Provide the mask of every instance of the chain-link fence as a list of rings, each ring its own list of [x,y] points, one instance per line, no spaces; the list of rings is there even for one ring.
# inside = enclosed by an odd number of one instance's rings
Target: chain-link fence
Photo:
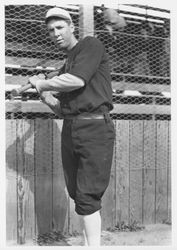
[[[103,42],[109,55],[110,60],[112,80],[118,83],[113,86],[113,101],[118,104],[141,104],[141,109],[143,111],[142,104],[151,105],[149,104],[165,105],[169,105],[170,103],[169,93],[163,93],[164,92],[169,92],[170,80],[170,20],[164,17],[152,16],[147,14],[149,10],[153,9],[152,7],[144,6],[144,13],[145,14],[132,12],[135,8],[138,12],[138,6],[140,12],[143,8],[142,6],[132,5],[118,5],[118,9],[116,11],[121,15],[118,24],[115,24],[114,12],[109,15],[108,9],[103,6],[94,8],[95,32],[96,36]],[[136,115],[129,115],[128,119],[137,119],[152,118],[151,114],[139,114],[142,112],[139,110]],[[127,119],[127,114],[121,114],[120,119]],[[155,10],[160,13],[168,13],[168,10]],[[158,116],[161,114],[157,114],[157,118],[163,117],[167,118],[167,116]],[[115,118],[119,118],[117,114]]]
[[[148,104],[157,105],[158,110],[156,118],[169,118],[169,114],[163,114],[163,108],[158,105],[170,105],[170,19],[166,17],[161,17],[155,16],[152,20],[152,16],[147,14],[140,14],[133,12],[121,10],[121,6],[116,10],[121,16],[120,25],[116,26],[106,19],[105,14],[107,9],[104,5],[100,7],[94,7],[94,11],[93,16],[86,16],[90,26],[90,18],[94,18],[93,34],[103,42],[109,55],[113,85],[113,101],[117,104]],[[11,98],[10,92],[12,88],[12,84],[17,85],[23,85],[27,82],[30,75],[41,73],[50,73],[58,69],[63,65],[65,58],[65,54],[57,49],[50,39],[44,23],[44,18],[46,11],[52,6],[40,6],[24,5],[20,6],[14,5],[10,5],[5,7],[6,32],[5,30],[6,44],[6,100]],[[70,6],[68,9],[70,12],[76,27],[75,32],[78,39],[82,37],[82,29],[84,28],[79,25],[82,18],[82,14],[78,6]],[[22,101],[31,100],[39,100],[38,94],[33,90],[25,93],[19,97]],[[169,10],[158,10],[158,13],[169,13]],[[152,9],[146,5],[145,11]],[[123,117],[127,118],[127,114],[123,113]],[[147,114],[149,118],[152,118],[151,114]],[[120,117],[122,120],[122,113]]]
[[[111,113],[116,129],[116,139],[110,185],[104,199],[103,228],[113,227],[119,222],[131,223],[135,221],[143,223],[153,223],[162,221],[170,218],[171,211],[170,194],[170,85],[170,11],[163,9],[153,8],[153,6],[129,5],[117,5],[117,9],[113,9],[119,14],[120,20],[116,26],[109,16],[109,8],[103,5],[86,7],[78,5],[67,4],[64,8],[70,12],[75,26],[76,38],[81,39],[86,35],[93,35],[102,41],[106,48],[110,62],[113,91],[113,98],[114,108]],[[73,206],[67,195],[61,194],[64,190],[64,183],[61,179],[62,173],[60,169],[61,159],[59,150],[60,134],[62,123],[50,109],[39,101],[39,96],[35,90],[31,89],[16,97],[12,97],[11,90],[27,83],[29,76],[40,73],[50,74],[61,68],[65,61],[66,55],[52,44],[44,22],[45,13],[53,6],[47,5],[5,5],[5,49],[6,63],[5,67],[6,93],[6,105],[7,171],[8,186],[7,211],[7,239],[17,239],[19,243],[23,243],[28,238],[53,230],[72,232],[79,229],[78,223],[73,211]]]

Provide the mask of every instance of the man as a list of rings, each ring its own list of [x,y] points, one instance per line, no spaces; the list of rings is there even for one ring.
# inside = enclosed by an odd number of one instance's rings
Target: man
[[[90,246],[99,246],[101,235],[101,219],[100,215],[101,203],[101,199],[109,183],[114,141],[115,136],[113,123],[109,116],[109,111],[113,108],[112,101],[111,79],[108,64],[108,58],[105,52],[105,48],[100,41],[93,37],[86,37],[79,42],[74,35],[74,27],[69,13],[62,9],[56,7],[49,10],[46,15],[46,24],[51,38],[55,43],[58,48],[65,51],[68,57],[67,61],[58,74],[50,79],[42,79],[38,76],[29,77],[29,80],[41,95],[41,99],[57,114],[64,119],[62,131],[62,138],[61,142],[62,158],[65,180],[69,195],[75,202],[75,209],[83,223],[86,243]],[[58,94],[53,95],[52,91]]]
[[[97,37],[104,45],[109,56],[109,61],[111,68],[112,72],[121,73],[127,73],[131,71],[131,67],[129,58],[130,50],[129,46],[130,42],[129,36],[126,35],[126,33],[128,26],[123,16],[120,16],[116,9],[109,8],[104,10],[102,13],[102,20],[104,21],[100,22],[104,24],[99,28],[105,31],[104,32],[100,32],[98,31]]]

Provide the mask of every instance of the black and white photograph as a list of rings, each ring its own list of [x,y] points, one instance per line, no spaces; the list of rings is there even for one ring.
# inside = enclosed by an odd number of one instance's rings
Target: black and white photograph
[[[4,14],[4,92],[4,103],[5,151],[4,179],[5,183],[4,195],[5,199],[5,243],[7,247],[61,247],[70,246],[75,248],[79,246],[88,247],[123,247],[131,246],[146,247],[173,247],[172,167],[171,92],[171,38],[172,32],[170,3],[157,0],[135,0],[53,1],[17,1],[5,1],[2,7]]]

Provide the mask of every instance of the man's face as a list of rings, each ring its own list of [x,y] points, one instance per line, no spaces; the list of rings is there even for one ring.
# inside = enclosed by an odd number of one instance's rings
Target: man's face
[[[47,24],[47,28],[49,32],[49,34],[53,42],[61,49],[65,50],[69,50],[71,49],[73,45],[73,41],[72,36],[73,38],[74,27],[72,23],[70,24],[63,20],[51,19]]]

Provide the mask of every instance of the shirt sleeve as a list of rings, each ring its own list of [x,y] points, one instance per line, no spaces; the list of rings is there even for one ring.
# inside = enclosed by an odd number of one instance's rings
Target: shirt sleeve
[[[98,69],[99,66],[102,59],[103,55],[105,49],[103,44],[97,39],[93,37],[88,37],[88,39],[85,39],[78,54],[76,55],[74,63],[72,67],[68,73],[72,74],[83,79],[86,85]]]
[[[38,80],[36,83],[36,88],[39,93],[40,93],[43,91],[58,91],[69,92],[82,87],[84,86],[84,82],[83,79],[76,76],[72,75],[68,73],[64,73],[66,74],[62,74],[59,76],[54,76],[53,78],[45,80]]]

